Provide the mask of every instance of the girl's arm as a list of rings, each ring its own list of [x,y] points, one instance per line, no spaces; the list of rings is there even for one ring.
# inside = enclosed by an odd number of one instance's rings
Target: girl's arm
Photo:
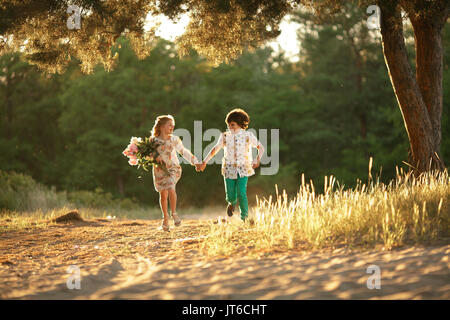
[[[174,136],[176,137],[176,142],[175,147],[176,151],[192,165],[198,164],[200,163],[198,159],[187,149],[184,146],[181,140],[178,136]]]

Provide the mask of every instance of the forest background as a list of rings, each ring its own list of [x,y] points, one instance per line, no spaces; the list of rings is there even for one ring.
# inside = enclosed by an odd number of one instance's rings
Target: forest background
[[[227,112],[236,106],[245,109],[251,117],[250,128],[268,130],[267,153],[271,155],[273,145],[270,136],[270,129],[279,129],[279,171],[274,175],[261,175],[259,168],[248,183],[249,204],[254,204],[256,197],[267,197],[275,192],[275,184],[290,195],[296,195],[303,173],[307,182],[312,181],[318,193],[323,190],[325,176],[333,175],[344,188],[354,188],[359,180],[367,183],[369,159],[373,158],[372,175],[386,184],[396,177],[396,167],[407,169],[409,142],[400,110],[396,101],[384,60],[379,32],[361,28],[368,16],[357,7],[326,25],[310,24],[310,15],[299,12],[291,18],[301,25],[297,35],[301,45],[296,63],[268,47],[245,53],[235,62],[214,67],[194,52],[180,60],[173,42],[161,39],[155,45],[149,57],[139,61],[125,38],[120,38],[113,50],[119,52],[119,61],[114,71],[108,72],[100,66],[90,75],[82,75],[75,59],[63,75],[45,74],[23,61],[19,53],[0,56],[0,207],[11,210],[34,209],[21,206],[17,195],[38,185],[53,195],[55,206],[66,201],[88,206],[120,205],[125,209],[140,206],[158,207],[158,194],[154,189],[151,174],[137,170],[129,165],[122,153],[132,136],[148,136],[157,115],[172,114],[176,120],[176,128],[188,129],[194,140],[194,121],[202,121],[203,132],[209,128],[226,129],[224,120]],[[195,208],[224,205],[224,187],[219,164],[207,166],[204,172],[196,173],[194,167],[183,165],[183,175],[177,186],[179,206]],[[450,69],[450,26],[444,28],[444,98],[441,153],[447,165],[450,158]],[[404,31],[411,65],[414,66],[414,37],[411,26]],[[202,141],[203,150],[212,141]]]

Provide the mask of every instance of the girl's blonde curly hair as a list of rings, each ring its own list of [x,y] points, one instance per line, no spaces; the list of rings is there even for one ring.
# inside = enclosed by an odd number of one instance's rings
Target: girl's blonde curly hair
[[[161,115],[156,118],[155,123],[152,129],[151,134],[154,137],[158,137],[161,133],[161,132],[160,128],[169,121],[172,120],[175,124],[175,120],[173,116],[171,115]]]

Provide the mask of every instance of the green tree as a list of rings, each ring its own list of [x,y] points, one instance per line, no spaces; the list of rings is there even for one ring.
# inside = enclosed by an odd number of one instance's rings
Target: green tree
[[[349,4],[340,12],[335,14],[333,21],[320,24],[311,24],[312,14],[306,11],[299,11],[293,20],[300,24],[299,37],[301,48],[299,67],[303,76],[300,81],[300,86],[305,90],[305,98],[310,102],[309,111],[302,121],[311,123],[309,130],[306,126],[300,130],[300,136],[306,129],[309,133],[301,139],[311,143],[303,143],[302,148],[313,159],[319,159],[310,172],[316,177],[320,177],[324,171],[333,174],[348,185],[353,185],[358,177],[367,177],[369,158],[375,158],[374,172],[383,167],[386,178],[392,179],[395,175],[395,163],[400,159],[405,159],[407,155],[407,137],[401,129],[401,114],[395,107],[395,96],[388,87],[389,80],[386,74],[382,53],[379,49],[379,40],[365,28],[360,26],[366,15],[355,5]]]
[[[148,55],[155,38],[155,27],[146,33],[144,29],[146,15],[156,16],[163,14],[174,20],[184,13],[189,13],[191,18],[185,33],[178,41],[180,55],[186,55],[191,47],[216,64],[236,58],[247,48],[255,48],[279,35],[279,24],[285,15],[292,12],[298,3],[313,9],[318,20],[330,19],[352,0],[322,0],[318,1],[302,0],[168,0],[164,1],[148,0],[101,1],[97,0],[60,1],[46,0],[37,2],[32,0],[18,1],[4,1],[0,9],[0,33],[3,37],[0,49],[1,54],[22,48],[28,60],[49,71],[61,73],[72,57],[80,59],[83,71],[90,72],[99,61],[109,70],[114,66],[116,56],[111,54],[111,48],[122,34],[126,34],[132,42],[134,49],[140,58]],[[427,1],[423,0],[375,0],[381,11],[380,21],[384,55],[391,81],[404,121],[410,144],[411,156],[409,161],[416,174],[433,168],[444,169],[443,157],[440,153],[443,86],[443,60],[442,31],[450,13],[450,2],[446,0]],[[416,70],[415,75],[409,62],[404,38],[402,11],[406,13],[414,28],[416,59]],[[72,3],[80,8],[75,14],[80,17],[83,27],[75,31],[67,27],[67,9]],[[358,0],[361,9],[365,10],[374,2],[367,0]]]
[[[58,159],[58,155],[63,148],[62,142],[56,122],[61,111],[58,107],[58,99],[54,93],[59,91],[62,80],[60,76],[42,74],[34,67],[23,61],[18,53],[1,56],[0,61],[0,100],[3,104],[0,131],[0,162],[3,170],[17,170],[31,175],[36,179],[49,185],[58,183],[57,175],[61,173]]]

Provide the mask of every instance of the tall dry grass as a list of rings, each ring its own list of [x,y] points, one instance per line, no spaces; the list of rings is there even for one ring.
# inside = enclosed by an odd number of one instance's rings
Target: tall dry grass
[[[277,185],[275,198],[257,199],[257,206],[251,209],[249,219],[244,223],[234,222],[223,224],[211,224],[208,240],[203,243],[203,249],[212,254],[228,254],[246,247],[258,251],[276,248],[288,249],[301,247],[306,248],[314,248],[331,247],[339,245],[370,247],[380,244],[387,248],[408,244],[423,243],[449,242],[450,210],[449,206],[450,192],[450,179],[447,171],[425,173],[417,178],[410,174],[397,169],[397,177],[387,185],[371,180],[370,173],[368,183],[363,184],[359,180],[354,190],[345,190],[341,187],[334,188],[338,184],[333,176],[325,177],[324,192],[317,195],[312,181],[307,185],[302,174],[302,183],[294,199],[289,199],[285,191],[279,195]]]

